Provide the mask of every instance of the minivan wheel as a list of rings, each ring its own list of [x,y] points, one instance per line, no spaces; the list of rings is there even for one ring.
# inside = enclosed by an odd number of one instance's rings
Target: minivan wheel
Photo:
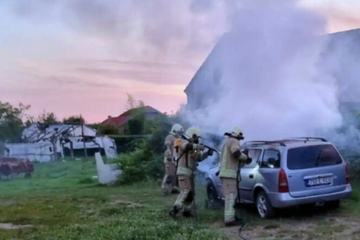
[[[259,216],[264,219],[269,218],[271,218],[275,216],[275,211],[270,202],[265,192],[263,191],[262,191],[258,193],[256,199],[256,206]]]

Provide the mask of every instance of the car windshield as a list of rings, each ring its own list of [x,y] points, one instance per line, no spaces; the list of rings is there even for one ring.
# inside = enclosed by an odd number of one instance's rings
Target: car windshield
[[[319,167],[334,165],[341,164],[342,160],[339,154],[336,150],[332,145],[318,145],[316,146],[309,146],[290,149],[288,151],[287,160],[287,164],[288,168],[293,170],[298,169],[303,169]]]

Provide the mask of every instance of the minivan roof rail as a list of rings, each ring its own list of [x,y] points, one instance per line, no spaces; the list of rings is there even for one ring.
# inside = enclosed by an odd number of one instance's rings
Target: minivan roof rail
[[[291,140],[289,141],[294,140],[292,141],[297,140],[302,141],[306,140],[304,141],[315,140],[320,140],[324,142],[328,142],[326,139],[318,137],[294,137],[296,138],[285,139],[287,140]]]
[[[284,142],[282,141],[249,141],[245,143],[248,144],[255,145],[266,144],[280,144],[282,146],[286,146]]]

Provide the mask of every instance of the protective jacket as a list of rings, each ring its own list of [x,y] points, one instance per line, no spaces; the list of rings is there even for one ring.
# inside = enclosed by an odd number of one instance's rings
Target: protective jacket
[[[166,148],[164,156],[164,163],[171,162],[175,161],[174,160],[174,143],[176,139],[176,136],[172,134],[169,134],[165,139],[164,146],[165,144]]]
[[[245,162],[248,158],[248,156],[240,151],[240,143],[238,139],[231,137],[226,141],[226,142],[223,147],[221,153],[221,164],[219,176],[223,178],[232,178],[236,179],[237,177],[237,173],[239,166],[239,160],[240,162],[240,167],[244,166]]]
[[[202,161],[208,156],[208,152],[204,153],[200,150],[200,145],[191,143],[187,140],[186,139],[182,139],[179,149],[179,158],[178,162],[177,175],[188,176],[192,176],[192,175],[197,163]]]

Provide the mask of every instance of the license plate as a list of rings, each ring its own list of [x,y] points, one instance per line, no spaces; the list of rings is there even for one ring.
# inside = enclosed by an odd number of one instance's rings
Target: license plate
[[[306,181],[306,186],[310,187],[314,186],[325,185],[330,185],[332,181],[332,177],[320,177],[316,178],[308,179]]]

